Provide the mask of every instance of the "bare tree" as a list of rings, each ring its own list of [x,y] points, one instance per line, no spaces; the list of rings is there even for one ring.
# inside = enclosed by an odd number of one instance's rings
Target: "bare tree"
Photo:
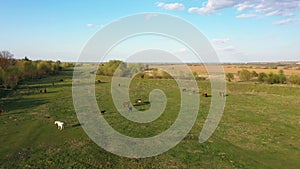
[[[8,66],[12,63],[13,59],[13,54],[12,54],[8,51],[0,51],[0,66],[3,70],[7,70]]]

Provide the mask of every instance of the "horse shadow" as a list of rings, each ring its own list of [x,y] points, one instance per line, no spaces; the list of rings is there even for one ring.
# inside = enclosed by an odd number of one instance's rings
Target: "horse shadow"
[[[76,123],[78,124],[73,124],[72,127],[79,127],[84,125],[84,123]]]
[[[151,103],[149,101],[145,101],[141,103],[136,103],[132,106],[136,106],[136,107],[140,106],[149,105]]]

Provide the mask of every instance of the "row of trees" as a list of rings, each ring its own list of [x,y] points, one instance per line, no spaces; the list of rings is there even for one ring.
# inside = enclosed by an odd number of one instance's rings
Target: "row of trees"
[[[174,78],[171,75],[164,71],[159,70],[156,68],[149,68],[149,64],[133,63],[125,63],[121,61],[117,60],[112,60],[108,62],[101,64],[98,68],[97,74],[100,75],[109,76],[113,76],[113,75],[121,77],[131,77],[135,76],[136,78],[149,79],[170,79]],[[186,72],[181,70],[177,70],[173,68],[172,71],[175,74],[176,78],[184,79],[191,78],[191,76]],[[197,72],[193,72],[193,76],[198,80],[205,80],[205,78],[201,77],[199,77]]]
[[[20,59],[14,59],[12,54],[8,51],[0,51],[0,85],[6,88],[15,88],[19,82],[19,81],[23,79],[28,78],[40,77],[44,75],[52,75],[56,74],[60,71],[62,70],[61,63],[60,61],[52,62],[54,61],[35,61],[29,60],[26,56],[25,59],[18,60]]]
[[[285,75],[283,70],[279,70],[279,72],[277,73],[270,72],[269,74],[262,72],[263,73],[258,73],[254,71],[250,72],[250,71],[246,69],[243,69],[239,71],[238,70],[237,74],[240,80],[243,81],[249,81],[253,80],[265,83],[272,84],[285,84],[287,83],[296,84],[300,85],[300,76],[296,75],[292,75],[288,77]],[[226,78],[230,83],[233,79],[234,81],[234,74],[232,73],[226,73]]]
[[[135,74],[142,70],[148,69],[147,66],[148,65],[140,64],[128,64],[118,60],[111,60],[107,63],[104,63],[100,65],[99,65],[97,73],[99,75],[109,76],[113,76],[114,74],[121,77],[130,77]]]
[[[117,60],[112,60],[99,66],[97,73],[98,75],[111,76],[115,75],[122,77],[132,77],[134,74],[136,78],[155,79],[170,79],[174,77],[163,71],[159,71],[159,70],[155,68],[149,69],[149,65],[141,64],[130,64]],[[246,69],[243,69],[237,72],[238,79],[242,81],[257,81],[270,84],[284,84],[288,83],[295,84],[300,84],[300,76],[294,75],[288,77],[285,75],[283,70],[281,70],[277,73],[258,73],[255,71],[250,71]],[[226,79],[230,82],[235,79],[235,75],[232,73],[226,73]],[[189,77],[182,71],[180,71],[175,73],[178,77],[183,79]],[[197,72],[193,72],[193,76],[194,76],[196,80],[205,80],[206,78],[198,76]]]

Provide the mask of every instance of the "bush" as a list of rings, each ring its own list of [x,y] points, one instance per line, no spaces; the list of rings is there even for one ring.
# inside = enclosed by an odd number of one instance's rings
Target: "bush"
[[[161,74],[162,78],[165,79],[172,79],[173,77],[168,73],[164,71],[162,71]]]
[[[199,80],[203,80],[202,81],[206,80],[206,77],[203,77],[199,76],[194,79],[201,81]]]
[[[289,82],[289,83],[293,84],[300,85],[300,76],[296,75],[291,75],[288,80]]]
[[[278,74],[276,74],[272,73],[272,72],[268,74],[264,73],[259,73],[258,76],[258,81],[263,82],[270,84],[285,84],[287,81],[287,79],[285,75],[284,74],[283,70],[280,70]]]
[[[258,76],[258,81],[262,82],[266,82],[268,77],[268,75],[266,73],[262,72],[263,73],[259,73]]]
[[[271,72],[271,73],[268,74],[267,83],[272,84],[280,83],[279,82],[279,76],[278,75]]]
[[[247,81],[251,80],[252,76],[251,72],[245,69],[240,70],[242,71],[238,71],[238,74],[241,81]]]
[[[226,80],[230,82],[234,79],[234,74],[232,73],[226,73]]]
[[[284,71],[282,70],[280,70],[278,75],[279,77],[279,83],[284,84],[287,82],[287,78],[284,74]]]
[[[252,77],[258,77],[258,73],[256,71],[252,71]]]

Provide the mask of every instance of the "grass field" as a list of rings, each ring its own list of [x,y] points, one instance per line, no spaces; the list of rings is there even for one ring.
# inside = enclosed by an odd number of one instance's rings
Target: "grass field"
[[[200,109],[197,120],[189,134],[177,146],[165,153],[155,157],[140,159],[131,159],[114,155],[97,146],[84,132],[77,119],[72,100],[72,71],[64,71],[61,75],[24,81],[18,90],[14,92],[1,89],[0,107],[7,111],[0,116],[0,168],[110,168],[291,168],[300,169],[300,86],[284,85],[271,85],[255,83],[228,83],[227,88],[228,93],[226,106],[221,122],[212,137],[206,142],[201,145],[198,141],[198,137],[208,112],[210,104],[210,98],[201,97]],[[153,136],[167,129],[175,121],[179,107],[178,97],[180,92],[174,80],[134,79],[131,85],[130,95],[133,102],[136,97],[147,101],[149,92],[153,89],[158,88],[164,91],[168,99],[168,104],[164,113],[160,118],[149,124],[138,124],[126,120],[118,113],[113,105],[110,95],[110,77],[96,77],[105,83],[96,83],[96,95],[99,102],[107,112],[103,116],[118,131],[127,135],[137,137],[148,137]],[[198,81],[199,90],[209,93],[210,85],[209,81]],[[54,124],[55,120],[65,121],[66,125],[63,131],[58,130]],[[135,107],[139,109],[148,109],[150,105]],[[47,88],[47,93],[39,93],[39,89]],[[52,81],[58,81],[63,78],[64,82],[58,82],[52,87]]]

